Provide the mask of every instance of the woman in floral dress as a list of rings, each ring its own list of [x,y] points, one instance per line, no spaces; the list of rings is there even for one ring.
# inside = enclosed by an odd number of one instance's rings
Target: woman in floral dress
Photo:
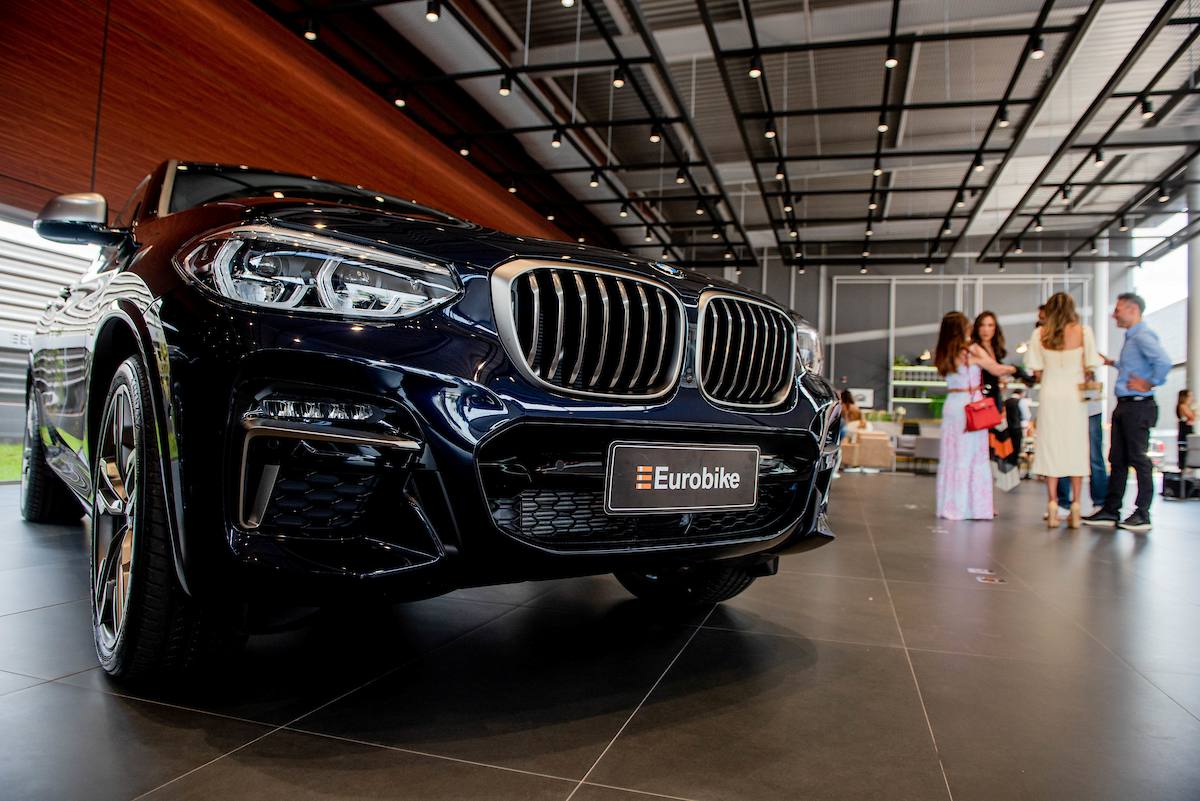
[[[1016,368],[999,364],[969,338],[970,322],[961,312],[953,311],[943,316],[935,358],[935,365],[948,382],[948,392],[943,409],[941,432],[941,449],[937,474],[936,505],[938,517],[956,520],[973,519],[990,520],[994,517],[992,475],[989,465],[988,430],[967,431],[965,406],[970,402],[982,398],[982,369],[996,376],[1010,375]]]

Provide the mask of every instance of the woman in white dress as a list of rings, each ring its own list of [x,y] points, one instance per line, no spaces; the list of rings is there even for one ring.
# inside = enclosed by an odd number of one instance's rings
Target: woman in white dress
[[[1080,323],[1073,299],[1068,293],[1054,294],[1045,305],[1045,321],[1031,339],[1026,357],[1026,365],[1040,384],[1039,403],[1036,420],[1036,445],[1033,472],[1044,477],[1048,495],[1047,526],[1058,527],[1057,478],[1070,476],[1073,501],[1069,509],[1068,527],[1079,528],[1081,515],[1079,500],[1082,478],[1090,474],[1090,458],[1087,407],[1080,389],[1088,373],[1103,364],[1095,345],[1091,328]]]

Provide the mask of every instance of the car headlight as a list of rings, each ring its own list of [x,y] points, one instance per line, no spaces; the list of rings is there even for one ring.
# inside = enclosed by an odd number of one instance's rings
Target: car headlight
[[[181,266],[206,287],[230,299],[267,308],[374,318],[399,318],[413,316],[451,301],[462,289],[454,269],[440,263],[317,234],[265,225],[248,225],[220,231],[201,240],[182,257]]]
[[[798,364],[804,371],[819,374],[823,371],[823,347],[820,335],[817,329],[803,320],[796,320],[796,331],[797,335],[796,344]]]

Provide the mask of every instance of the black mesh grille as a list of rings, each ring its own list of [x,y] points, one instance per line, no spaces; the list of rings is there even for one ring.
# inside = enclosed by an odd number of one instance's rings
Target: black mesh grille
[[[627,276],[569,268],[538,268],[519,274],[511,284],[514,329],[521,353],[516,354],[541,381],[572,391],[610,395],[653,396],[667,391],[676,381],[682,344],[683,322],[678,300],[662,287]]]
[[[710,296],[705,298],[698,345],[701,384],[704,390],[713,400],[738,405],[764,407],[779,404],[787,398],[794,373],[795,355],[794,325],[787,315],[772,307],[749,300],[727,296]]]
[[[740,539],[775,533],[776,524],[793,512],[793,517],[798,516],[803,499],[799,485],[794,482],[760,485],[758,503],[754,509],[730,512],[632,516],[610,516],[605,514],[602,492],[581,490],[528,489],[511,498],[498,499],[492,503],[493,518],[501,528],[522,537],[548,546],[590,548],[609,546],[627,547],[642,544],[669,545],[674,543],[716,541],[735,537]]]
[[[341,473],[296,469],[277,481],[264,517],[263,525],[290,528],[340,529],[352,525],[364,515],[377,480],[376,476],[359,472]]]

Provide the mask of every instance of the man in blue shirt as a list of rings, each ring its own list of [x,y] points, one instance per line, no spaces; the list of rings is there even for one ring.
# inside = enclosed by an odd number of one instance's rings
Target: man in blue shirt
[[[1139,533],[1149,532],[1151,525],[1149,511],[1153,495],[1152,465],[1148,454],[1150,429],[1157,421],[1158,412],[1152,389],[1164,383],[1172,364],[1158,337],[1142,320],[1146,302],[1135,293],[1124,293],[1118,297],[1113,316],[1120,328],[1127,331],[1118,361],[1106,359],[1106,363],[1119,370],[1115,390],[1117,405],[1112,416],[1109,458],[1111,470],[1106,498],[1101,509],[1082,520],[1087,525],[1124,528]],[[1136,472],[1138,490],[1133,513],[1121,522],[1120,514],[1130,466]]]

